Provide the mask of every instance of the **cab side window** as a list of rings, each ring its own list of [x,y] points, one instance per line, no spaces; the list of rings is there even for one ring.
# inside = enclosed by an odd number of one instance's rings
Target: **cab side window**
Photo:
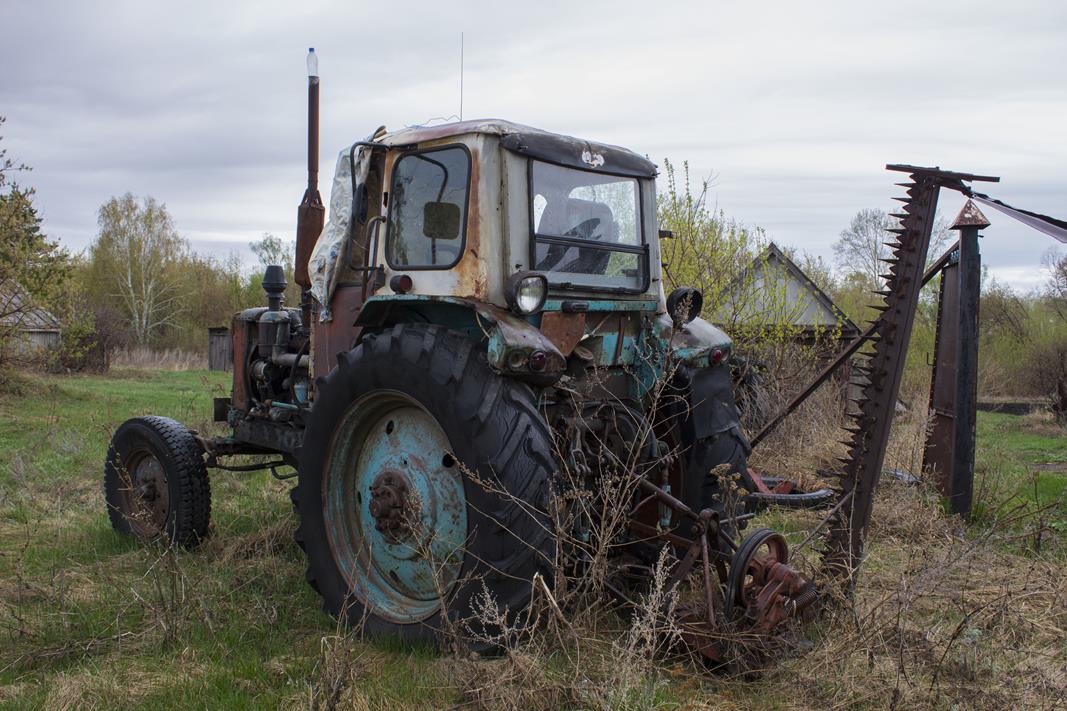
[[[470,155],[464,147],[452,146],[407,154],[397,160],[393,170],[386,249],[387,262],[391,268],[421,269],[448,269],[459,261],[464,246],[471,165]]]

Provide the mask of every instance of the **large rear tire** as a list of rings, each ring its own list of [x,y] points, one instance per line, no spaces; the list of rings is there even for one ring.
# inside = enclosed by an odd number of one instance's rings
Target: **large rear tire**
[[[510,623],[528,606],[535,574],[551,578],[555,548],[547,513],[550,477],[554,469],[550,433],[529,387],[491,372],[484,354],[464,335],[431,325],[399,325],[387,332],[366,337],[353,351],[340,355],[338,367],[316,382],[315,400],[299,459],[299,482],[293,497],[301,519],[296,538],[308,557],[307,581],[323,598],[324,610],[348,622],[361,623],[372,636],[394,636],[408,641],[438,639],[442,630],[473,630],[483,642],[499,631],[480,617],[476,597],[486,589]]]
[[[210,486],[201,448],[192,433],[182,424],[166,417],[150,416],[130,419],[123,423],[113,435],[105,464],[104,490],[111,525],[119,532],[147,540],[161,537],[173,544],[185,547],[195,547],[207,535],[210,516]]]

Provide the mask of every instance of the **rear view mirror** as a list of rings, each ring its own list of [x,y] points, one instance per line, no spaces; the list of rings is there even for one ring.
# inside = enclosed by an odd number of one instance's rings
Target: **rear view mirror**
[[[434,240],[453,240],[458,238],[460,233],[460,222],[461,212],[459,206],[453,203],[443,202],[428,202],[424,205],[423,216],[423,235]]]

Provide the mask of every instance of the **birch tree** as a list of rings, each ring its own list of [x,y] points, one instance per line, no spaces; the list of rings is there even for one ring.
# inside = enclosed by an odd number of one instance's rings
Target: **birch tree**
[[[128,192],[121,197],[111,199],[101,207],[98,214],[99,236],[89,251],[96,275],[107,285],[109,292],[118,299],[128,322],[131,340],[138,345],[149,345],[156,334],[165,327],[174,326],[182,307],[183,296],[179,274],[181,264],[188,252],[188,243],[178,235],[164,204],[149,196],[140,201]]]
[[[885,211],[877,208],[866,208],[857,212],[852,219],[848,228],[840,232],[839,238],[833,245],[838,266],[845,272],[862,275],[870,288],[880,288],[884,281],[881,276],[890,268],[883,260],[891,256],[891,249],[888,244],[897,238],[889,230],[899,227],[898,220]],[[939,216],[934,221],[928,253],[928,259],[935,259],[940,256],[950,237],[949,227],[945,220]]]

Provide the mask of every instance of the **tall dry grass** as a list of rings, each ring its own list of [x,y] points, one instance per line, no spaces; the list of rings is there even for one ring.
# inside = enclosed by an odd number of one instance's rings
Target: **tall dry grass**
[[[128,347],[112,351],[110,359],[111,367],[126,368],[149,370],[169,370],[173,371],[202,370],[207,368],[207,357],[205,353],[172,348],[159,350],[145,347]]]
[[[1062,541],[1037,551],[1018,535],[1036,513],[1005,503],[996,518],[971,527],[944,512],[933,484],[922,477],[922,449],[928,424],[925,407],[913,406],[896,412],[884,466],[918,475],[917,483],[885,478],[877,494],[867,553],[854,595],[825,608],[816,619],[786,623],[771,640],[731,639],[736,661],[712,670],[677,643],[679,630],[661,612],[678,604],[685,591],[672,598],[661,585],[671,552],[664,550],[646,587],[626,609],[588,600],[578,606],[563,603],[543,585],[535,597],[536,623],[514,632],[496,660],[461,657],[449,668],[448,677],[462,692],[462,708],[542,710],[565,708],[614,709],[679,708],[824,709],[829,708],[1062,709],[1067,699],[1067,586],[1060,568],[1067,552]],[[754,454],[753,461],[804,480],[843,454],[844,388],[828,383]],[[822,513],[772,510],[756,521],[784,529],[795,547]],[[795,565],[813,575],[817,569],[818,539],[796,551]],[[784,402],[782,388],[761,394],[771,402]],[[909,401],[922,404],[921,383]],[[502,619],[487,601],[483,614]]]

